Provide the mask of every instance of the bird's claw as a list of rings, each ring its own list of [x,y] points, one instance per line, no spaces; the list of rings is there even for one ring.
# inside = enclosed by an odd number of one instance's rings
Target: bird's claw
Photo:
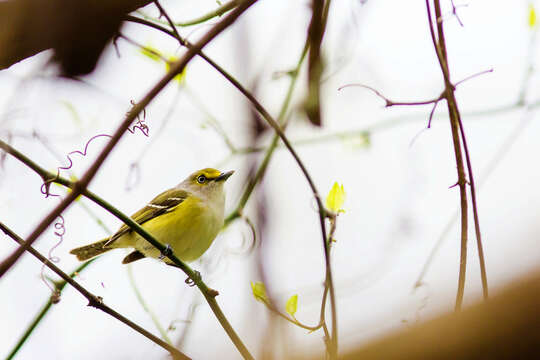
[[[166,244],[165,248],[161,253],[159,257],[160,260],[163,260],[164,258],[169,256],[172,255],[172,249],[170,245],[168,244]]]
[[[196,281],[200,281],[202,278],[200,272],[199,272],[195,270],[194,273],[195,274],[191,277],[188,277],[184,282],[190,286],[194,286],[196,283]]]

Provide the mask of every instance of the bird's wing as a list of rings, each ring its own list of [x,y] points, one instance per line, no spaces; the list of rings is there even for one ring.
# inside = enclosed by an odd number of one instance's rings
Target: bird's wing
[[[131,218],[140,225],[165,213],[172,211],[188,197],[188,191],[173,188],[166,191],[157,196],[144,207],[132,215]],[[125,234],[132,231],[130,227],[125,224],[123,224],[120,228],[109,240],[106,245],[108,245]]]

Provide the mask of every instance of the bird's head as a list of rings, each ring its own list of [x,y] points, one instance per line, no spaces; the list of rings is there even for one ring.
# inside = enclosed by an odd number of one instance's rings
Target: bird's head
[[[223,185],[228,178],[234,173],[234,171],[224,172],[211,168],[204,168],[193,173],[186,178],[180,185],[186,188],[190,191],[194,193],[204,194],[209,197],[223,194]]]

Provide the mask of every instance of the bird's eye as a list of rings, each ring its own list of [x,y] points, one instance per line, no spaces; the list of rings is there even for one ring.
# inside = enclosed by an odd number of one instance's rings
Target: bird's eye
[[[197,179],[198,183],[203,184],[207,179],[205,175],[201,175],[197,177]]]

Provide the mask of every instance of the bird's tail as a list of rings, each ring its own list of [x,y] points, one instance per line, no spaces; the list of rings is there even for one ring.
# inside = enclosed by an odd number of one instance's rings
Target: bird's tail
[[[105,247],[106,243],[111,239],[107,238],[102,240],[95,242],[91,244],[76,248],[71,250],[70,253],[76,255],[79,261],[84,261],[106,252],[113,249],[112,247]]]

